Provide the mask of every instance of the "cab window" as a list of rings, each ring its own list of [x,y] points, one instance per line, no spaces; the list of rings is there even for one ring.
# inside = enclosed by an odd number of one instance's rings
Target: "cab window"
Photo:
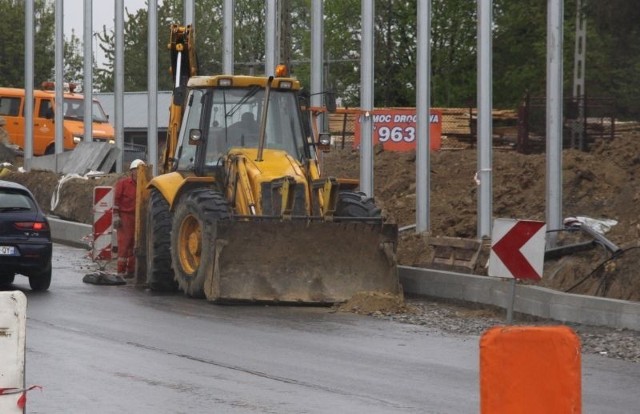
[[[19,111],[21,99],[16,97],[0,97],[0,115],[9,116],[19,116]]]
[[[52,118],[53,116],[53,107],[52,102],[53,101],[44,99],[40,101],[40,106],[38,112],[38,117],[43,118]]]
[[[188,105],[185,112],[181,128],[182,132],[178,143],[179,153],[175,169],[180,171],[189,170],[194,170],[196,151],[197,145],[188,143],[188,136],[191,129],[201,129],[201,120],[202,108],[205,102],[205,95],[203,90],[193,90],[189,98]]]

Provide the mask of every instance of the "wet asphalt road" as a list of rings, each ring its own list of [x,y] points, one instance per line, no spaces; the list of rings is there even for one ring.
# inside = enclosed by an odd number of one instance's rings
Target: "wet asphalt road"
[[[94,268],[83,250],[56,244],[54,248],[54,277],[50,291],[38,294],[30,291],[25,277],[17,276],[13,289],[23,290],[28,297],[26,384],[44,387],[28,394],[27,413],[354,413],[475,413],[479,411],[478,336],[455,336],[421,327],[356,315],[332,312],[329,308],[258,306],[221,306],[175,294],[161,295],[127,286],[97,286],[82,283],[82,277]],[[640,405],[640,364],[597,357],[583,357],[583,413],[634,413]]]

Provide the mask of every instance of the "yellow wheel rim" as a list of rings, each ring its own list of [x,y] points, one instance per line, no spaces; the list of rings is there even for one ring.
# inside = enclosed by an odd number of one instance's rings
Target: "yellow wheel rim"
[[[179,235],[179,244],[178,249],[181,266],[185,273],[192,274],[196,272],[201,262],[201,253],[202,245],[201,241],[202,235],[201,227],[199,221],[193,216],[189,214],[181,223]]]

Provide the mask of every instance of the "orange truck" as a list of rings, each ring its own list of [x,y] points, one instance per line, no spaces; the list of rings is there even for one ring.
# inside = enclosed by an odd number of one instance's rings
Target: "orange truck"
[[[33,139],[33,155],[40,155],[53,154],[55,150],[55,127],[54,123],[55,93],[53,82],[44,82],[41,90],[34,90]],[[0,88],[0,115],[5,121],[4,127],[9,137],[10,144],[23,149],[25,141],[25,118],[24,114],[25,90],[17,88]],[[72,85],[63,92],[63,120],[63,144],[64,150],[71,150],[84,139],[84,99],[83,95],[75,93]],[[92,138],[96,141],[105,141],[114,143],[115,132],[99,101],[94,99],[92,106]]]

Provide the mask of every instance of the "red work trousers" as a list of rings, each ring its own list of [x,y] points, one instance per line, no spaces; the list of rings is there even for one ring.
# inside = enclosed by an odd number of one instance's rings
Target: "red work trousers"
[[[117,266],[117,272],[120,274],[125,274],[133,275],[135,271],[134,241],[135,225],[135,213],[126,213],[120,212],[119,217],[120,217],[121,225],[117,230],[118,253]]]

